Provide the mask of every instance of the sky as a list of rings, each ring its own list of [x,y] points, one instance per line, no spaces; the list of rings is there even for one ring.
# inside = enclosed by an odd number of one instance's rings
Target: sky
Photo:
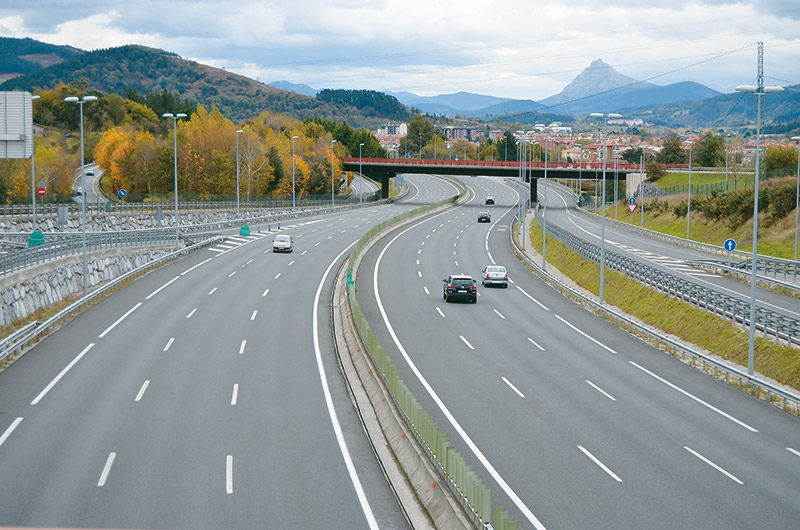
[[[757,41],[763,41],[765,84],[800,85],[800,0],[645,0],[540,0],[535,2],[528,0],[341,0],[326,2],[317,0],[205,1],[164,0],[0,0],[0,36],[32,39],[88,50],[138,44],[173,52],[184,58],[224,69],[267,83],[283,80],[316,88],[366,89],[397,92],[406,91],[425,96],[463,91],[500,97],[537,100],[556,94],[593,61],[600,58],[624,75],[660,85],[691,80],[723,92],[732,92],[736,85],[755,84],[757,72]]]

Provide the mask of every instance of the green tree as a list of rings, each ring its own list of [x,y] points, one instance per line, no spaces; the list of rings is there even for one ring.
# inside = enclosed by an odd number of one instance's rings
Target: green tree
[[[433,141],[434,128],[431,122],[421,116],[415,116],[411,118],[408,127],[408,133],[405,140],[408,150],[412,157],[417,157],[420,152],[422,147]]]
[[[716,135],[711,131],[705,131],[700,137],[695,153],[695,160],[693,161],[697,166],[704,167],[719,167],[724,165],[725,155],[725,142],[724,137]]]
[[[503,136],[496,141],[496,151],[498,160],[511,161],[515,161],[517,158],[517,145],[516,140],[511,132],[506,131]]]
[[[643,150],[640,146],[639,148],[630,148],[625,150],[621,155],[624,160],[630,163],[635,164],[640,163],[643,155]]]
[[[662,149],[656,156],[656,162],[663,164],[681,164],[686,162],[686,154],[683,150],[681,140],[675,133],[671,133],[664,141],[662,145]]]
[[[764,156],[764,170],[777,172],[780,171],[790,175],[796,172],[797,164],[797,149],[793,147],[776,146],[768,148]]]

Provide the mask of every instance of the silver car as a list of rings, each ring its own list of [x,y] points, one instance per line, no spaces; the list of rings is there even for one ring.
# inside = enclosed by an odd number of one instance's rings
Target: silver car
[[[276,235],[273,241],[273,252],[293,252],[293,239],[291,235],[285,234]]]
[[[484,268],[481,274],[482,281],[482,285],[486,286],[489,285],[498,285],[507,288],[508,284],[508,277],[506,269],[504,266],[496,265],[489,265]]]

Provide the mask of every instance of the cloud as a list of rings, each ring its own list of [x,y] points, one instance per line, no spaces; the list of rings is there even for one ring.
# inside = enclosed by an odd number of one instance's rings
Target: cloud
[[[133,43],[169,50],[185,58],[225,68],[266,82],[283,79],[320,88],[330,87],[412,91],[426,95],[464,90],[500,96],[539,99],[556,93],[595,59],[602,58],[625,75],[662,84],[690,79],[723,91],[755,77],[755,41],[765,41],[765,72],[775,78],[800,84],[800,8],[795,0],[649,0],[605,0],[542,1],[535,3],[523,0],[389,0],[325,2],[318,0],[239,2],[173,0],[143,0],[135,2],[89,0],[73,5],[60,0],[33,0],[4,8],[0,0],[0,35],[32,38],[58,44],[67,44],[88,50]]]

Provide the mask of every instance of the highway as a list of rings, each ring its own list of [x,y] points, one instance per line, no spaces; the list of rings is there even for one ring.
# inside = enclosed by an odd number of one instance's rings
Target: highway
[[[650,347],[561,297],[524,268],[509,250],[508,233],[517,200],[516,184],[494,178],[465,178],[475,196],[469,203],[394,231],[372,248],[358,272],[358,296],[362,309],[412,391],[492,492],[492,506],[505,506],[522,527],[570,529],[601,528],[795,528],[800,517],[800,420],[713,379]],[[507,266],[512,283],[505,289],[479,287],[478,304],[443,302],[441,280],[451,273],[468,273],[477,278],[483,266],[494,262]],[[492,224],[476,224],[477,212],[488,209],[492,214]],[[486,195],[495,197],[496,206],[483,206]]]
[[[0,525],[121,528],[405,528],[409,527],[374,457],[339,372],[331,341],[330,290],[334,268],[363,233],[376,224],[407,209],[457,193],[454,186],[426,176],[409,178],[411,192],[407,202],[302,219],[281,228],[295,238],[294,253],[273,254],[270,232],[230,240],[154,271],[89,309],[0,374]]]
[[[606,223],[606,251],[612,251],[721,293],[750,303],[750,285],[699,269],[686,264],[687,261],[702,260],[721,260],[720,256],[706,253],[699,250],[665,243],[635,232],[614,227],[611,223]],[[569,192],[564,188],[556,185],[549,188],[547,215],[548,223],[553,223],[585,240],[600,245],[601,222],[600,218],[580,214],[574,211],[575,201]],[[795,299],[771,290],[758,287],[756,299],[759,306],[779,313],[795,320],[800,320],[800,306]],[[541,183],[538,189],[540,201],[543,197]],[[728,237],[721,233],[719,245]],[[630,215],[626,207],[624,215]],[[607,216],[610,211],[607,205]]]

